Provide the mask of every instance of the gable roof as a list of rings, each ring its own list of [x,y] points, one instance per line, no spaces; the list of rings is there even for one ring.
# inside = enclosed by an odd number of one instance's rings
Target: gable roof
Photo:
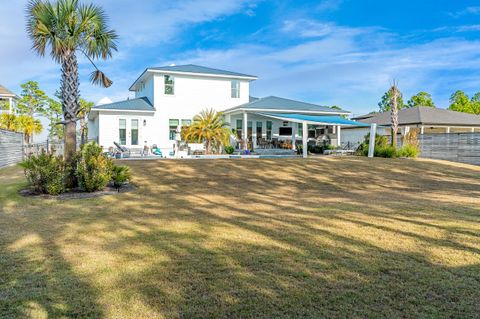
[[[140,111],[156,111],[152,104],[147,97],[142,97],[140,98],[130,99],[118,102],[107,104],[100,105],[92,107],[92,111],[111,110],[117,110]]]
[[[203,76],[210,76],[228,78],[237,78],[242,79],[253,80],[257,79],[257,76],[224,70],[191,64],[184,65],[177,65],[157,67],[148,67],[135,81],[128,90],[132,91],[137,82],[142,78],[148,73],[155,73],[178,74],[183,74]]]
[[[445,125],[468,126],[480,126],[480,116],[472,114],[464,113],[445,109],[430,107],[420,106],[412,108],[402,109],[399,112],[399,124],[402,125],[414,124],[433,125]],[[351,118],[364,123],[377,123],[378,125],[391,126],[391,116],[389,111],[386,112],[369,114]]]
[[[0,84],[0,95],[12,97],[17,97],[17,95],[12,92],[5,87]]]
[[[260,98],[252,101],[248,103],[244,104],[225,110],[224,113],[230,113],[234,111],[246,110],[255,111],[264,111],[273,112],[277,111],[282,112],[291,112],[316,113],[349,114],[348,111],[333,109],[329,107],[325,106],[321,106],[316,104],[309,103],[273,96],[267,96],[269,97]]]

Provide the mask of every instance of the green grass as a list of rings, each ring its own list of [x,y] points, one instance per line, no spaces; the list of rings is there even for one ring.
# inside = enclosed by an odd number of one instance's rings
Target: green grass
[[[210,317],[233,318],[331,317],[478,318],[480,311],[480,167],[421,160],[349,158],[328,158],[261,160],[129,161],[138,189],[134,192],[86,200],[57,201],[53,199],[23,198],[16,192],[26,184],[22,172],[16,167],[0,170],[0,318],[50,318],[65,317],[120,318],[179,318]]]

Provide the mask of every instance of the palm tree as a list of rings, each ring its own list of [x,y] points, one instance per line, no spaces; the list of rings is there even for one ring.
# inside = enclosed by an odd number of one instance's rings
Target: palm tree
[[[22,132],[24,135],[24,140],[26,144],[32,143],[34,134],[39,134],[42,132],[43,128],[42,124],[41,124],[40,120],[34,118],[34,117],[27,115],[22,115],[18,116],[18,130]]]
[[[92,102],[87,101],[81,98],[80,99],[80,106],[79,110],[78,115],[80,122],[80,129],[81,145],[83,145],[87,142],[88,136],[88,132],[86,119],[91,109],[94,105],[94,103]]]
[[[16,115],[15,114],[7,113],[2,113],[4,114],[0,114],[0,129],[3,129],[11,131],[17,131],[18,129],[18,119]]]
[[[80,107],[79,100],[79,85],[77,53],[83,54],[88,58],[95,68],[91,75],[92,83],[108,88],[112,83],[96,66],[93,62],[94,59],[106,59],[112,56],[112,52],[117,50],[116,42],[117,34],[112,30],[108,30],[107,23],[107,16],[100,7],[92,4],[86,5],[80,4],[78,0],[59,0],[53,3],[47,0],[30,0],[27,10],[27,32],[33,43],[33,48],[40,56],[44,56],[48,47],[50,48],[50,54],[55,61],[61,65],[61,97],[65,128],[64,155],[67,162],[71,161],[76,151],[76,124]]]
[[[211,153],[215,149],[220,152],[221,147],[229,144],[230,131],[227,127],[228,124],[224,122],[222,113],[217,112],[212,109],[208,110],[204,110],[199,114],[194,117],[192,125],[185,131],[184,138],[187,140],[203,141],[205,143],[206,153]]]
[[[398,128],[398,100],[401,94],[398,88],[398,81],[394,80],[388,93],[390,97],[391,117],[392,132],[392,136],[391,145],[396,148],[397,143],[396,143]]]

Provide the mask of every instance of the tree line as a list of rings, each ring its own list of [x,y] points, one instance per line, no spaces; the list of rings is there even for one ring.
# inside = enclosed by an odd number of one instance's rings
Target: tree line
[[[57,91],[54,97],[50,97],[39,87],[39,83],[35,81],[29,81],[20,85],[22,89],[18,103],[14,106],[13,113],[4,113],[0,115],[0,129],[3,129],[20,132],[24,134],[25,143],[33,143],[33,134],[40,134],[43,130],[43,125],[37,116],[43,116],[47,118],[49,122],[48,127],[48,139],[60,141],[64,139],[64,126],[61,122],[63,118],[63,113],[61,101],[61,94]],[[80,124],[79,134],[83,144],[87,139],[87,123],[86,118],[90,110],[94,103],[80,98],[80,111],[78,116]],[[7,104],[4,103],[0,106],[3,110],[8,108]]]
[[[458,90],[452,94],[449,100],[450,105],[449,105],[448,109],[459,112],[480,115],[480,92],[476,93],[471,99],[464,91]],[[436,107],[431,94],[424,91],[422,91],[412,96],[405,104],[403,98],[403,94],[399,92],[396,100],[398,109],[410,108],[419,106],[432,107]],[[378,104],[379,110],[381,112],[386,112],[391,110],[392,93],[389,91],[382,96],[381,100]]]

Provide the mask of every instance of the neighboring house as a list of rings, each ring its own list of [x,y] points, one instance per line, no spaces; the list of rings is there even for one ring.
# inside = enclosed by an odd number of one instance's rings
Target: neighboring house
[[[459,112],[438,108],[420,106],[420,107],[401,109],[399,112],[399,134],[403,135],[414,128],[420,134],[449,133],[476,132],[480,132],[480,116],[477,115]],[[352,118],[352,120],[369,124],[376,123],[378,126],[377,133],[383,135],[391,135],[391,114],[389,111],[380,113],[372,113]],[[369,132],[368,128],[362,127],[348,127],[343,130],[342,139],[342,144],[345,143],[355,144],[363,141],[365,135]]]
[[[332,143],[337,143],[341,125],[352,125],[339,117],[350,113],[346,111],[333,109],[319,105],[270,96],[258,99],[250,97],[250,83],[258,78],[255,76],[194,65],[183,65],[154,68],[147,68],[131,86],[129,90],[135,92],[135,98],[113,103],[94,106],[89,114],[89,139],[95,139],[105,148],[112,146],[114,141],[131,148],[141,148],[145,142],[150,146],[155,143],[161,149],[171,151],[176,143],[182,126],[191,125],[193,117],[205,109],[213,109],[224,112],[226,121],[232,130],[232,136],[237,136],[238,146],[250,144],[255,148],[271,142],[279,143],[283,140],[303,141],[303,128],[306,127],[308,138],[313,142],[325,140]],[[296,143],[291,143],[294,149]]]
[[[0,85],[0,113],[5,112],[9,113],[13,112],[15,106],[19,98],[18,96],[6,88],[4,86]]]

